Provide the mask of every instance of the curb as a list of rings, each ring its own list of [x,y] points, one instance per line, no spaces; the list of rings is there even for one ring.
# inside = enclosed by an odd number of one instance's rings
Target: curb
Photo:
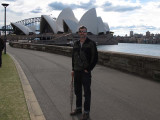
[[[29,113],[31,120],[46,120],[43,113],[37,100],[33,91],[27,78],[21,67],[15,58],[9,53],[8,54],[12,59],[13,60],[19,75],[22,86],[24,93],[24,94],[26,101]]]

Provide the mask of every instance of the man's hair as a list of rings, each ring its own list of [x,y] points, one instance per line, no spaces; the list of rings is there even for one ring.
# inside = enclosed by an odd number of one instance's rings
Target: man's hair
[[[87,32],[87,28],[85,26],[81,26],[80,25],[79,30],[82,29],[86,29]]]

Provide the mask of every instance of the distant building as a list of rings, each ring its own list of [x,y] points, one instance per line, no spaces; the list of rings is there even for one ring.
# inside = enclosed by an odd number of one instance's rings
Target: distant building
[[[150,32],[148,30],[146,33],[146,37],[150,37]]]
[[[154,37],[154,36],[153,32],[150,36],[153,37]]]
[[[155,37],[160,38],[160,34],[155,34]]]
[[[139,38],[143,37],[143,34],[140,34],[136,33],[135,32],[134,37]]]
[[[130,31],[130,37],[133,37],[133,31]]]

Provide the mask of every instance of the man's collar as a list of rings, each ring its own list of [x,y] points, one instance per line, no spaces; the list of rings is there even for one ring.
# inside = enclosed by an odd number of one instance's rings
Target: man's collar
[[[83,43],[85,43],[87,40],[88,42],[88,38],[87,36]],[[80,43],[80,40],[79,41]]]

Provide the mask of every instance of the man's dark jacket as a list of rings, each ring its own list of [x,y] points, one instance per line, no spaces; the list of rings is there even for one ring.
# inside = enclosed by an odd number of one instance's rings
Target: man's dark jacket
[[[95,42],[91,40],[88,37],[83,44],[81,49],[81,47],[80,40],[75,42],[73,47],[72,58],[72,70],[75,71],[81,71],[85,70],[90,71],[94,68],[98,60],[98,55],[97,48]]]
[[[2,39],[0,37],[0,51],[3,51],[4,47],[4,43]]]

